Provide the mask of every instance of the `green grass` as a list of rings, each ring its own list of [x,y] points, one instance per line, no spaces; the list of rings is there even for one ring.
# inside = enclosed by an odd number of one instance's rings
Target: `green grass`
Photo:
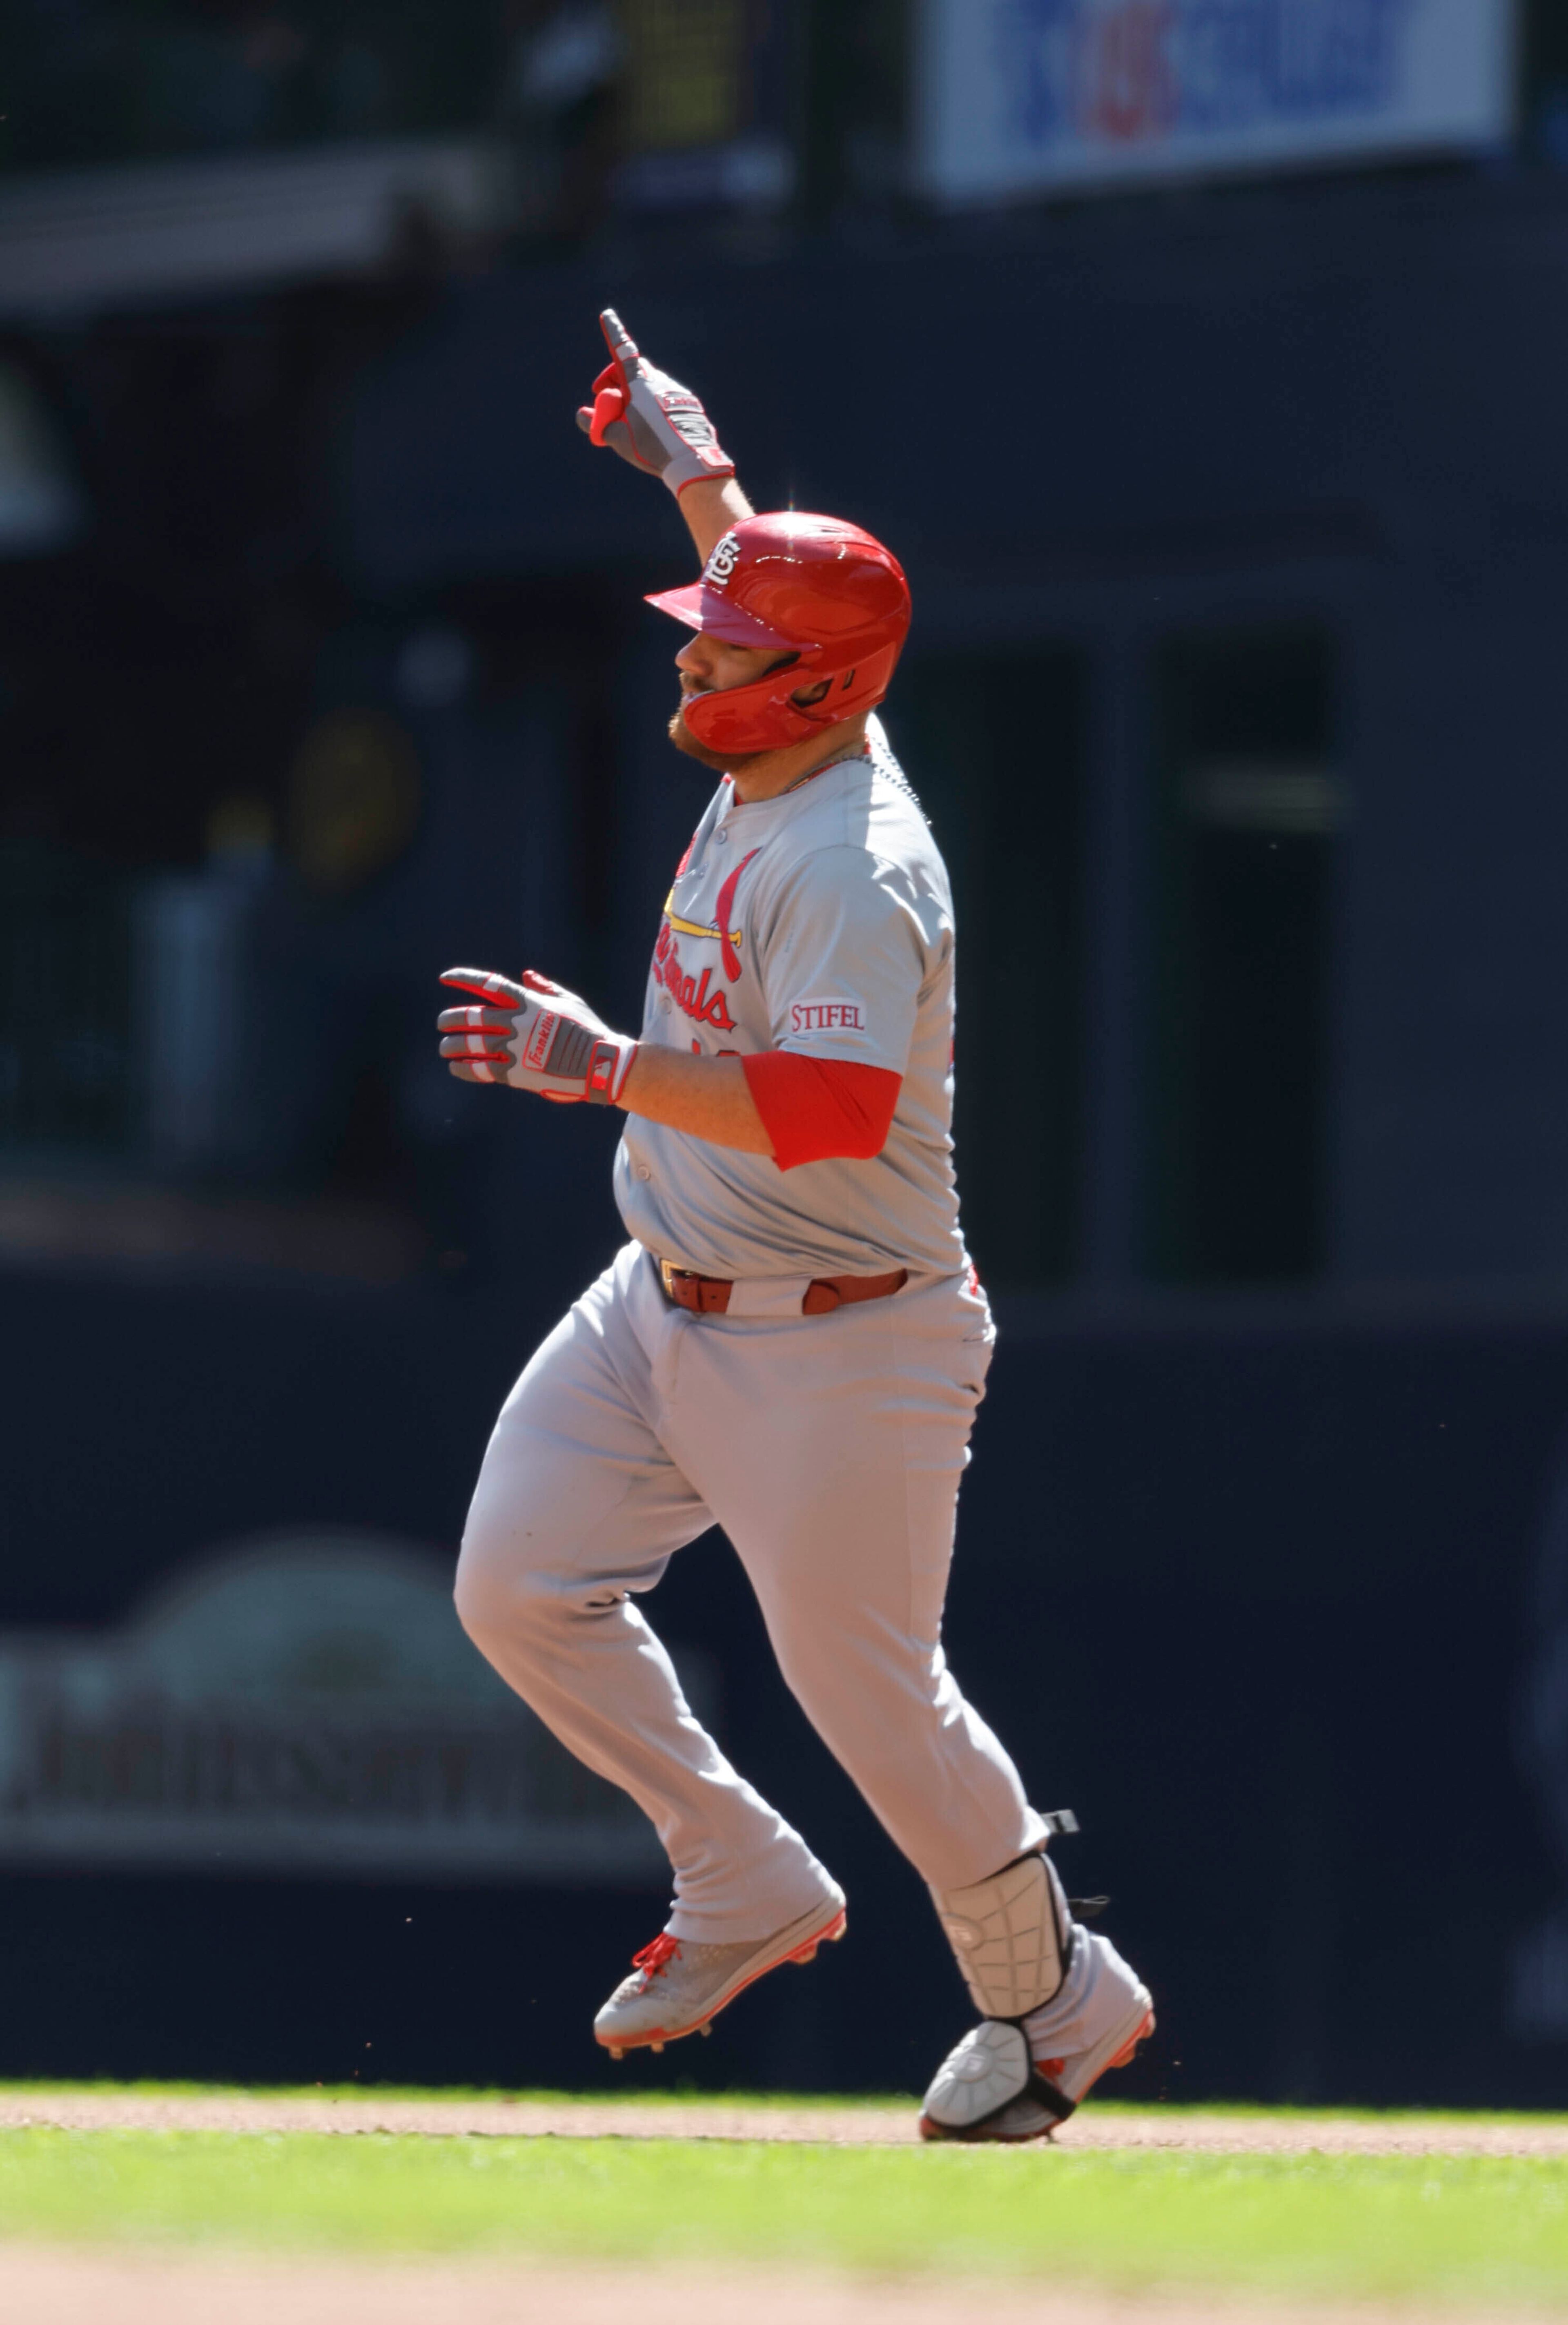
[[[977,2271],[1078,2280],[1124,2291],[1157,2283],[1340,2298],[1552,2305],[1568,2302],[1568,2163],[1555,2160],[944,2149],[883,2149],[665,2141],[58,2132],[0,2133],[0,2237],[70,2243],[119,2241],[399,2255],[531,2255],[566,2260],[798,2264],[877,2273]]]

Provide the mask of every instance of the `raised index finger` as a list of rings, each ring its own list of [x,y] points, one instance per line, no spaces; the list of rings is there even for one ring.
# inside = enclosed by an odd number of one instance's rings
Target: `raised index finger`
[[[613,358],[619,363],[629,378],[640,368],[641,361],[637,346],[625,330],[615,310],[608,309],[602,311],[600,318],[601,329]]]
[[[478,996],[483,1000],[492,1001],[511,1010],[528,1005],[529,996],[521,987],[497,974],[475,968],[458,968],[442,973],[439,981],[444,985]]]

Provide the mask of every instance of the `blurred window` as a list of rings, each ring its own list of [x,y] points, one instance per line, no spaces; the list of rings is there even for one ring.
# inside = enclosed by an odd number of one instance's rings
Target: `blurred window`
[[[55,552],[69,545],[84,528],[87,510],[60,430],[42,397],[21,368],[0,362],[0,558]]]
[[[279,147],[359,136],[383,137],[476,126],[487,122],[497,107],[506,10],[493,0],[9,0],[0,13],[0,171],[73,168],[185,154]]]
[[[324,895],[347,895],[363,886],[403,855],[413,836],[420,814],[420,785],[418,755],[410,737],[392,718],[377,710],[337,710],[320,719],[306,736],[291,772],[290,836],[294,861],[308,887]]]
[[[1192,1283],[1287,1280],[1311,1276],[1323,1264],[1326,1017],[1331,875],[1345,801],[1333,765],[1335,680],[1333,642],[1321,629],[1296,628],[1172,639],[1158,662],[1158,944],[1154,996],[1152,1263],[1157,1276]]]
[[[0,845],[0,1154],[18,1163],[76,1151],[117,1153],[125,1148],[132,1134],[128,924],[123,885],[111,875],[42,841],[14,839]]]
[[[1521,59],[1527,150],[1554,168],[1568,167],[1568,0],[1529,0],[1525,11]]]
[[[917,12],[900,0],[817,0],[804,14],[802,96],[799,110],[803,208],[810,219],[827,218],[846,205],[883,208],[899,201],[908,190],[908,90],[910,43],[917,36]]]
[[[988,1283],[1012,1288],[1063,1282],[1075,1265],[1081,1138],[1083,848],[1087,684],[1084,657],[1066,647],[1047,644],[1004,653],[919,653],[900,673],[889,717],[890,734],[929,816],[952,874],[959,938],[956,1060],[957,1156],[968,1239]]]

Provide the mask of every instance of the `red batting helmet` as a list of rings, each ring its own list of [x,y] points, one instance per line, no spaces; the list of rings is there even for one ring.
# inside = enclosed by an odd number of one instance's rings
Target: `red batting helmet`
[[[688,697],[682,709],[687,725],[696,739],[715,752],[750,753],[787,747],[881,701],[886,693],[910,622],[910,599],[906,578],[897,560],[875,538],[852,523],[826,516],[789,512],[754,515],[737,523],[713,549],[698,583],[649,597],[647,601],[697,630],[728,644],[794,653],[798,659],[751,683]],[[828,694],[807,709],[790,698],[826,679]]]

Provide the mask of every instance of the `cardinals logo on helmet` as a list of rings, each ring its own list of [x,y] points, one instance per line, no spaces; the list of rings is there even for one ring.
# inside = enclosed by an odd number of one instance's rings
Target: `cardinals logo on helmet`
[[[712,551],[702,578],[705,585],[720,589],[733,574],[739,560],[740,549],[733,531],[724,535]]]

